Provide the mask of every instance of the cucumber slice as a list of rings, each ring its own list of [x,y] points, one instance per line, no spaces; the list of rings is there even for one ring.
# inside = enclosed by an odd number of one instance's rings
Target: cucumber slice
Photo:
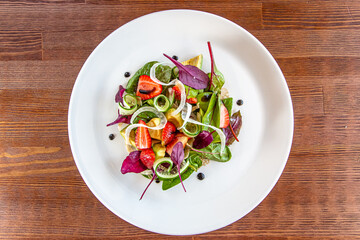
[[[125,108],[130,108],[135,105],[137,104],[137,97],[135,95],[131,94],[126,94],[123,98],[123,104]]]
[[[123,106],[119,101],[119,110],[121,115],[130,115],[136,111],[138,107],[138,100],[136,96],[132,94],[126,94],[123,98]]]
[[[137,109],[137,104],[130,108],[126,108],[121,105],[121,103],[119,103],[119,111],[121,115],[130,115],[134,113]]]
[[[173,166],[173,163],[170,157],[163,157],[165,158],[161,158],[155,161],[153,167],[155,170],[156,175],[157,175],[160,180],[171,179],[175,178],[179,176],[176,166]],[[185,160],[181,163],[180,170],[180,174],[181,174],[188,168],[189,164],[189,162]],[[167,164],[168,165],[167,167],[163,166],[163,164]]]
[[[195,137],[200,133],[201,127],[200,129],[199,125],[189,122],[188,121],[182,129],[183,133],[189,137]]]
[[[169,99],[164,95],[162,94],[159,95],[154,98],[154,105],[157,110],[161,112],[166,112],[170,107],[171,106],[170,103]]]

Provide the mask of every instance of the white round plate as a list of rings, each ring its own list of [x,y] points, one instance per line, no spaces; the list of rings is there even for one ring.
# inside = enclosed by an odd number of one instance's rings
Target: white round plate
[[[136,19],[120,27],[99,44],[86,61],[77,77],[70,100],[68,120],[69,135],[72,152],[79,171],[87,185],[96,197],[112,212],[133,225],[157,233],[176,235],[186,235],[203,233],[221,228],[238,220],[257,206],[273,188],[284,169],[291,147],[293,131],[293,115],[292,104],[288,88],[282,72],[271,55],[259,41],[244,29],[232,22],[216,15],[192,10],[170,10],[150,14]],[[119,85],[127,81],[123,74],[128,71],[133,73],[148,61],[168,61],[162,54],[175,55],[182,61],[200,54],[204,55],[203,71],[210,72],[210,60],[206,41],[211,41],[216,65],[226,78],[226,86],[234,100],[243,99],[244,105],[239,107],[234,103],[234,111],[240,109],[243,117],[243,124],[239,137],[240,142],[234,142],[231,148],[233,158],[227,163],[211,162],[199,170],[206,175],[205,180],[199,181],[194,173],[184,182],[187,192],[179,185],[166,191],[161,191],[161,184],[152,183],[141,202],[139,198],[149,181],[137,173],[121,174],[120,169],[123,160],[127,155],[122,137],[118,134],[117,126],[106,127],[107,123],[112,122],[117,116],[117,106],[113,100]],[[113,132],[117,137],[111,142],[108,136]]]

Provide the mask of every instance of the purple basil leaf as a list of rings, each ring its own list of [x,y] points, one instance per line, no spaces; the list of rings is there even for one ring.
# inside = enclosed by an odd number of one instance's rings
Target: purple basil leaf
[[[119,103],[123,104],[123,96],[126,89],[121,85],[119,85],[119,89],[115,96],[115,101],[116,103],[121,102]]]
[[[175,144],[171,153],[171,159],[173,162],[177,167],[180,180],[184,190],[186,193],[186,190],[184,186],[181,178],[180,169],[181,163],[183,162],[184,158],[184,150],[182,142],[179,142]]]
[[[236,136],[238,136],[242,125],[242,117],[240,111],[238,111],[233,114],[230,119],[230,123],[233,129]],[[235,137],[234,137],[232,132],[230,128],[230,126],[226,127],[228,128],[223,129],[226,139],[226,145],[230,145],[235,141]]]
[[[130,120],[132,115],[122,115],[119,113],[119,109],[118,111],[118,118],[114,121],[106,125],[106,126],[110,126],[118,123],[123,123],[130,124]]]
[[[209,79],[208,75],[201,70],[195,66],[189,65],[184,65],[168,56],[168,55],[164,54],[164,56],[171,60],[178,68],[179,70],[179,80],[185,84],[186,85],[191,87],[195,89],[204,89],[208,86],[209,80]]]
[[[147,167],[141,162],[140,157],[140,151],[133,151],[127,156],[123,162],[121,169],[121,173],[124,174],[131,172],[135,173],[139,173],[147,169]]]
[[[141,200],[143,197],[148,188],[156,177],[157,175],[155,173],[154,169],[152,169],[153,175],[152,179],[151,180],[145,189],[141,196],[139,200]]]
[[[213,140],[213,138],[212,133],[211,133],[207,131],[202,131],[200,134],[195,137],[193,144],[193,148],[197,149],[201,149],[207,147]]]

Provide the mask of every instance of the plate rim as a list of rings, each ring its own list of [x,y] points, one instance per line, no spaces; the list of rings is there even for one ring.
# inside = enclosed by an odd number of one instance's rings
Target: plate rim
[[[87,58],[83,64],[77,76],[74,84],[72,90],[69,102],[68,115],[68,134],[70,146],[74,161],[81,176],[88,188],[97,199],[109,210],[118,217],[127,222],[141,229],[160,234],[183,236],[197,234],[201,234],[217,230],[234,223],[244,217],[257,207],[269,194],[273,189],[281,176],[290,155],[294,132],[294,116],[293,105],[289,88],[285,78],[277,62],[265,46],[254,36],[248,31],[239,25],[224,17],[205,11],[189,9],[169,9],[167,10],[157,11],[149,13],[133,19],[118,27],[104,38],[95,48]],[[119,216],[113,208],[105,201],[101,195],[89,182],[88,178],[85,173],[84,169],[81,169],[78,150],[75,149],[75,141],[71,121],[73,117],[73,111],[75,103],[75,92],[77,92],[80,84],[80,80],[86,66],[92,57],[92,56],[96,54],[112,35],[121,28],[123,28],[132,23],[139,21],[151,15],[161,14],[168,12],[191,12],[197,14],[202,14],[207,16],[214,17],[218,19],[234,26],[241,31],[242,31],[256,43],[257,47],[260,47],[272,63],[281,78],[281,86],[286,92],[289,113],[289,125],[291,129],[290,135],[287,143],[286,152],[283,154],[287,156],[283,162],[282,160],[282,166],[279,166],[277,173],[266,193],[260,194],[264,196],[260,198],[252,208],[247,211],[241,216],[230,220],[216,228],[210,229],[203,231],[191,232],[187,232],[183,234],[155,231],[143,226],[140,226],[135,222],[123,216]]]

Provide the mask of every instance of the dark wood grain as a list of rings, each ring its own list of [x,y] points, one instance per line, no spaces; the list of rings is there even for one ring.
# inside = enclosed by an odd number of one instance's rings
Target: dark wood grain
[[[70,238],[171,239],[213,240],[218,239],[360,239],[360,30],[360,2],[356,0],[336,1],[265,0],[223,1],[216,0],[206,1],[80,0],[0,0],[0,235],[1,239],[29,238],[58,239]],[[155,11],[181,8],[203,10],[228,18],[248,30],[262,42],[276,59],[286,78],[293,101],[295,122],[292,150],[284,171],[275,187],[262,203],[242,219],[222,229],[201,235],[176,237],[160,235],[140,229],[115,216],[98,201],[84,183],[74,163],[68,140],[67,123],[68,104],[72,88],[80,68],[93,49],[110,33],[123,24],[135,18]]]
[[[269,2],[263,3],[262,13],[264,28],[269,29],[279,28],[286,29],[347,29],[351,28],[360,29],[360,2],[353,2],[339,1],[336,3],[332,2],[304,2],[306,1],[279,2],[273,1],[275,2]]]
[[[331,30],[325,29],[323,30],[252,30],[251,33],[260,40],[271,53],[277,58],[284,57],[288,58],[292,57],[331,56],[337,56],[358,57],[360,54],[360,44],[359,46],[360,33],[360,29],[352,30],[350,35],[348,30],[340,29],[333,29]]]
[[[29,32],[23,31],[19,32],[13,31],[0,31],[0,60],[42,60],[42,36],[40,32]]]
[[[335,56],[331,57],[315,56],[310,57],[305,57],[283,58],[276,58],[278,63],[283,70],[284,76],[326,76],[330,78],[337,76],[358,76],[360,72],[360,57],[339,57]]]
[[[262,28],[261,21],[261,3],[256,2],[252,3],[236,3],[237,11],[231,11],[235,3],[219,2],[200,2],[192,1],[188,3],[172,1],[165,4],[155,4],[151,1],[139,1],[137,2],[127,1],[122,4],[112,5],[82,4],[75,3],[53,4],[44,4],[40,6],[33,4],[6,4],[1,6],[0,11],[0,30],[30,30],[48,32],[87,31],[93,31],[114,30],[129,21],[148,13],[169,9],[190,9],[200,10],[204,8],[216,14],[231,17],[237,23],[249,29],[258,29]]]
[[[83,63],[85,60],[81,61],[0,61],[0,81],[1,89],[66,89],[70,92]]]

